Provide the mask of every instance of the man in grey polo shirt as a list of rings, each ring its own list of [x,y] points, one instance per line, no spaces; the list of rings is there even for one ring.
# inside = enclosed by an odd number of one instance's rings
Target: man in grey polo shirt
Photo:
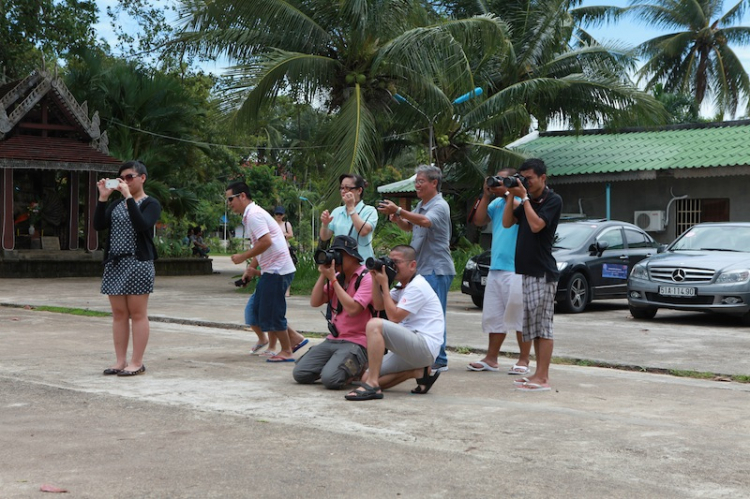
[[[413,232],[411,246],[417,251],[417,272],[425,278],[435,291],[441,303],[445,319],[448,291],[455,275],[455,269],[450,250],[451,227],[450,208],[441,193],[442,174],[439,168],[429,165],[421,165],[416,168],[415,188],[420,201],[413,212],[402,209],[390,201],[384,201],[379,205],[378,210],[389,215],[389,219],[394,222],[403,230]],[[447,370],[446,339],[447,334],[444,329],[442,346],[433,366],[433,371],[441,372]]]

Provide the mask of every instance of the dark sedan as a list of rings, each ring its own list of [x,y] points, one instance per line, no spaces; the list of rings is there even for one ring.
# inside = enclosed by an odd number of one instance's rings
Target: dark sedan
[[[553,252],[560,274],[557,291],[556,301],[561,311],[576,313],[582,312],[593,299],[627,298],[627,280],[630,269],[641,260],[658,252],[661,245],[640,228],[627,222],[609,220],[584,220],[558,224]],[[481,308],[490,262],[490,252],[486,251],[468,261],[464,270],[461,289],[463,293],[470,294],[475,305]]]

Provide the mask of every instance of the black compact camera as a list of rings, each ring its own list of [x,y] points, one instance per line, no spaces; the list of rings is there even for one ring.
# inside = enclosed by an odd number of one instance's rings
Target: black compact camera
[[[333,249],[318,249],[314,254],[314,260],[316,264],[321,265],[329,265],[332,261],[337,265],[341,265],[343,260],[343,256],[341,251]]]
[[[523,176],[517,173],[511,176],[502,179],[503,185],[507,188],[511,188],[515,187],[519,185],[519,183],[528,189],[527,181],[526,177]]]
[[[486,183],[489,188],[493,188],[498,187],[503,185],[503,177],[495,176],[491,176],[487,178]]]
[[[240,278],[234,282],[234,285],[237,287],[244,287],[247,283],[247,282],[244,278]]]

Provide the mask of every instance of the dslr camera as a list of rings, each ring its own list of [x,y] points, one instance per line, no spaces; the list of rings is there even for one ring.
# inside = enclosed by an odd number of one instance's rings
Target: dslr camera
[[[318,249],[314,254],[314,260],[316,264],[321,265],[328,265],[333,262],[337,265],[341,265],[343,260],[343,256],[340,250],[334,249]]]
[[[503,177],[495,176],[491,176],[487,178],[486,183],[489,188],[493,188],[498,187],[503,185]]]
[[[503,185],[507,188],[511,188],[515,187],[519,185],[519,183],[524,186],[524,188],[528,189],[528,183],[527,178],[517,173],[509,177],[502,178]]]
[[[395,268],[393,261],[389,257],[385,256],[378,258],[370,257],[366,259],[365,265],[367,269],[372,270],[376,270],[378,271],[384,266],[388,268]]]
[[[397,272],[396,267],[392,259],[387,256],[378,258],[370,257],[366,259],[365,263],[366,269],[373,271],[379,271],[384,267],[388,280],[388,285],[391,286],[395,278]]]

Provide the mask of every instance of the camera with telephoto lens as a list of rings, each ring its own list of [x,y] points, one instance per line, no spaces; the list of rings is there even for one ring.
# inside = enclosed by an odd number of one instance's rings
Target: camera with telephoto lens
[[[515,187],[519,185],[519,183],[528,189],[527,181],[526,177],[523,176],[517,173],[509,177],[503,178],[503,185],[507,188],[511,188]]]
[[[503,185],[503,177],[495,176],[489,176],[486,181],[487,187],[492,188],[498,187]]]
[[[314,260],[316,264],[321,265],[329,265],[332,261],[337,265],[341,265],[343,260],[343,256],[340,250],[336,249],[318,249],[314,254]]]

